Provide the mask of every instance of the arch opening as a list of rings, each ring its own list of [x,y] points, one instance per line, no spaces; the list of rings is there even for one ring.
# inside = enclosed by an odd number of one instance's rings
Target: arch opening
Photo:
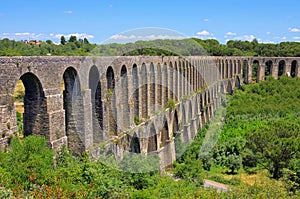
[[[283,60],[282,59],[279,63],[278,73],[278,77],[279,77],[285,74],[286,64],[285,66],[285,61]]]
[[[142,117],[143,118],[147,118],[148,116],[148,92],[147,71],[146,66],[143,62],[141,70],[141,86],[140,84],[141,90],[141,100],[142,100],[141,105],[142,111],[141,109]]]
[[[106,74],[107,86],[107,101],[109,102],[108,105],[109,123],[109,134],[112,135],[117,135],[117,120],[116,105],[115,80],[114,72],[112,66],[108,67]]]
[[[152,62],[150,65],[150,98],[149,105],[151,110],[151,114],[154,114],[155,112],[155,103],[156,99],[155,92],[156,87],[155,80],[156,82],[155,78],[155,74],[154,65]]]
[[[265,69],[265,78],[268,76],[272,76],[272,72],[273,62],[270,60],[266,62],[265,65],[266,66]]]
[[[161,67],[159,63],[157,66],[157,104],[162,106],[162,98],[163,94],[162,85],[162,80]]]
[[[128,80],[127,69],[125,65],[123,65],[121,71],[121,100],[122,112],[123,128],[127,129],[130,125],[130,116],[129,99]]]
[[[242,76],[244,80],[244,83],[248,83],[248,63],[245,59],[242,64]]]
[[[292,60],[291,69],[291,77],[294,77],[292,78],[297,77],[298,73],[297,75],[298,64],[296,60],[294,60],[293,62]]]
[[[92,66],[89,73],[89,87],[91,91],[92,112],[93,132],[93,142],[96,143],[100,143],[103,139],[103,109],[101,91],[101,86],[98,68],[96,66]]]
[[[70,67],[65,70],[63,77],[63,82],[64,86],[63,95],[63,105],[65,112],[65,123],[66,133],[68,140],[68,148],[74,153],[79,153],[84,151],[84,128],[83,105],[83,101],[81,93],[81,89],[80,82],[77,71],[74,68]]]
[[[150,136],[148,138],[148,142],[147,153],[151,153],[152,152],[157,151],[157,137],[155,128],[153,124],[152,124],[150,128]]]
[[[160,132],[161,134],[161,147],[164,147],[167,143],[169,139],[169,134],[168,129],[169,131],[168,124],[166,118],[164,118],[164,123],[163,127]]]
[[[139,117],[139,86],[138,69],[136,64],[133,65],[132,73],[133,89],[133,111],[134,117]]]
[[[133,153],[141,153],[140,146],[140,141],[136,134],[134,134],[131,140],[130,145],[130,152]]]
[[[49,124],[47,110],[47,104],[43,89],[40,81],[37,76],[29,72],[22,75],[16,85],[15,91],[19,91],[17,96],[15,96],[17,112],[17,118],[18,130],[23,133],[24,136],[35,135],[41,135],[46,137],[47,141],[50,141],[49,128]],[[23,122],[19,119],[23,117]]]
[[[254,60],[252,64],[252,80],[253,82],[257,82],[257,80],[259,79],[258,75],[259,77],[258,69],[259,65],[259,61],[255,60]]]

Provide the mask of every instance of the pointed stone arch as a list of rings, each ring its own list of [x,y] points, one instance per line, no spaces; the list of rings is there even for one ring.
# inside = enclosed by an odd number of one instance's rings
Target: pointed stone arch
[[[168,142],[170,140],[169,133],[169,129],[168,122],[165,116],[163,120],[163,125],[161,131],[160,129],[161,136],[160,136],[161,138],[160,142],[162,146],[165,146]]]
[[[95,143],[99,143],[104,140],[103,139],[103,109],[102,98],[102,94],[101,89],[102,91],[100,79],[99,72],[98,68],[94,65],[95,66],[92,66],[89,72],[89,88],[91,91],[92,112],[93,132],[93,142]]]
[[[298,76],[298,72],[297,74],[298,70],[298,62],[295,60],[293,60],[291,64],[291,77],[293,77],[293,78]]]
[[[130,152],[133,153],[141,153],[140,140],[135,132],[134,134],[131,138],[130,145]]]
[[[147,153],[149,154],[149,153],[157,151],[158,146],[157,145],[157,136],[155,127],[153,123],[150,126],[149,132],[148,141]]]
[[[282,59],[279,63],[278,70],[278,78],[283,75],[285,74],[286,68],[286,62],[283,60]]]
[[[115,76],[113,68],[110,65],[107,69],[106,73],[107,91],[108,110],[108,114],[109,122],[108,124],[109,128],[109,134],[112,135],[118,135],[117,118],[116,102],[115,85]]]
[[[121,100],[122,114],[122,118],[123,128],[125,129],[129,128],[130,124],[130,115],[129,98],[128,81],[127,69],[125,65],[123,65],[121,69]]]
[[[63,75],[64,86],[63,97],[63,101],[65,113],[65,121],[66,133],[68,140],[68,148],[74,153],[79,153],[85,151],[84,132],[84,126],[83,109],[84,109],[83,105],[83,101],[81,93],[81,87],[79,77],[77,71],[72,67],[68,67],[65,71]]]
[[[32,73],[30,72],[21,75],[20,80],[22,81],[25,88],[24,103],[23,124],[24,132],[24,136],[35,135],[42,135],[46,136],[46,137],[49,142],[50,138],[48,133],[49,131],[49,126],[46,126],[50,123],[47,118],[47,104],[42,85],[38,77]]]
[[[150,89],[149,93],[150,95],[149,104],[149,108],[151,109],[150,113],[153,114],[155,113],[155,109],[156,95],[156,87],[155,80],[156,82],[155,76],[155,72],[154,65],[151,61],[150,66],[150,80],[149,85],[150,83]]]
[[[139,117],[139,81],[138,68],[136,64],[133,64],[132,73],[132,80],[133,94],[132,98],[133,110],[134,117]]]
[[[268,76],[272,76],[273,70],[273,64],[272,60],[268,60],[265,64],[265,78]]]
[[[148,116],[148,77],[146,65],[147,64],[143,63],[141,69],[140,78],[141,76],[141,82],[140,86],[141,90],[141,113],[142,118],[147,118]]]

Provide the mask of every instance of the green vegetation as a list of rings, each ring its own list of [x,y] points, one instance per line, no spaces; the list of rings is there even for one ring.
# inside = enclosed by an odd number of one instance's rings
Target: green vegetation
[[[106,56],[122,56],[126,55],[131,56],[141,55],[158,56],[171,56],[176,55],[180,56],[199,55],[224,56],[259,56],[282,57],[296,57],[300,56],[300,42],[282,42],[278,44],[267,44],[259,43],[255,38],[252,42],[246,41],[236,41],[230,40],[225,44],[221,44],[216,40],[213,39],[203,40],[197,38],[178,40],[164,40],[142,41],[138,41],[134,43],[120,44],[104,44],[102,45],[90,44],[86,38],[82,39],[77,39],[76,36],[71,36],[68,41],[63,35],[61,38],[60,45],[56,45],[52,41],[48,40],[46,42],[38,41],[30,41],[26,43],[23,41],[17,41],[6,39],[0,40],[0,56],[44,56],[48,55],[65,56],[83,56],[87,55]]]
[[[224,124],[212,121],[199,131],[195,139],[188,148],[182,141],[182,137],[179,133],[175,133],[176,161],[173,169],[167,170],[162,174],[158,171],[159,165],[159,159],[157,155],[147,157],[143,154],[135,154],[125,153],[123,158],[120,162],[116,162],[113,156],[91,162],[87,154],[74,157],[71,152],[64,148],[55,154],[43,137],[30,136],[23,138],[15,137],[11,139],[9,151],[0,151],[0,198],[148,198],[152,199],[159,198],[300,198],[300,191],[300,113],[300,79],[283,76],[278,80],[269,77],[266,81],[255,84],[244,85],[242,89],[227,97],[226,116],[224,108],[215,114],[218,121],[224,120]],[[232,191],[219,193],[215,190],[203,189],[204,178],[227,184]],[[19,131],[22,131],[22,115],[17,113]],[[174,100],[170,100],[168,108],[172,108],[175,104]],[[135,123],[141,123],[140,118],[136,116]]]
[[[172,111],[176,109],[176,103],[177,103],[174,99],[170,98],[169,98],[167,102],[166,102],[164,106],[164,110],[169,109]]]

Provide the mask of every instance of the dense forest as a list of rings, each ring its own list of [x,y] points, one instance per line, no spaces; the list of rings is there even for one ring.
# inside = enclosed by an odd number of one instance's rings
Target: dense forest
[[[102,44],[100,45],[92,44],[86,39],[77,39],[76,36],[72,36],[67,40],[63,36],[59,44],[55,44],[50,40],[44,41],[17,41],[6,39],[0,40],[0,56],[45,56],[49,55],[58,56],[84,56],[88,55],[107,56],[140,55],[161,56],[176,55],[180,56],[199,55],[222,56],[259,56],[282,57],[296,57],[300,56],[300,43],[296,42],[284,42],[277,44],[269,44],[259,43],[255,38],[252,42],[246,41],[235,41],[231,40],[224,44],[219,43],[218,41],[213,39],[203,40],[196,38],[177,40],[163,40],[141,41],[136,41],[135,43],[119,44]]]
[[[174,164],[174,168],[161,173],[152,169],[159,163],[156,157],[145,158],[139,155],[126,154],[124,158],[117,165],[113,158],[105,164],[101,161],[90,161],[86,153],[76,157],[69,151],[64,148],[56,153],[47,146],[45,138],[31,136],[23,138],[13,137],[10,142],[10,149],[5,152],[0,150],[0,198],[141,198],[280,198],[300,198],[300,126],[299,122],[300,114],[300,80],[296,78],[290,78],[283,76],[278,80],[270,78],[263,82],[243,86],[241,90],[236,90],[235,93],[224,98],[227,106],[216,113],[214,117],[223,120],[223,125],[212,122],[199,131],[196,138],[187,149],[178,133],[175,139],[177,161]],[[203,188],[204,178],[227,184],[232,191],[219,193],[215,190]],[[209,147],[206,146],[208,137],[216,138],[215,144]],[[134,172],[123,172],[129,163],[133,166]],[[152,172],[142,172],[146,170]]]

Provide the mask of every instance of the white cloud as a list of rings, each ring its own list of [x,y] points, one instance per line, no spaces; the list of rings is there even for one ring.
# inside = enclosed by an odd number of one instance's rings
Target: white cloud
[[[236,36],[237,34],[238,33],[231,32],[227,32],[224,37],[225,38],[231,37],[232,36]]]
[[[271,40],[267,40],[257,39],[259,43],[271,44],[275,44],[276,42]]]
[[[300,29],[296,28],[289,28],[288,30],[291,32],[300,32]]]
[[[210,36],[214,35],[212,34],[206,30],[204,30],[200,32],[195,33],[198,35],[201,36]]]
[[[293,37],[294,40],[300,40],[300,37],[298,36]]]
[[[153,35],[155,34],[149,35],[125,35],[117,34],[112,36],[108,39],[112,40],[148,40],[165,39],[181,39],[185,38],[184,36],[176,35]],[[131,41],[127,41],[129,42]]]
[[[253,41],[256,37],[253,35],[244,35],[242,36],[234,37],[234,40],[238,40]]]
[[[227,32],[226,35],[229,36],[236,36],[237,34],[233,32]]]
[[[272,33],[270,32],[265,33],[268,35],[269,35]]]
[[[207,22],[210,20],[208,19],[207,18],[202,21]]]
[[[64,10],[64,14],[73,14],[73,11],[69,10],[65,11]]]

